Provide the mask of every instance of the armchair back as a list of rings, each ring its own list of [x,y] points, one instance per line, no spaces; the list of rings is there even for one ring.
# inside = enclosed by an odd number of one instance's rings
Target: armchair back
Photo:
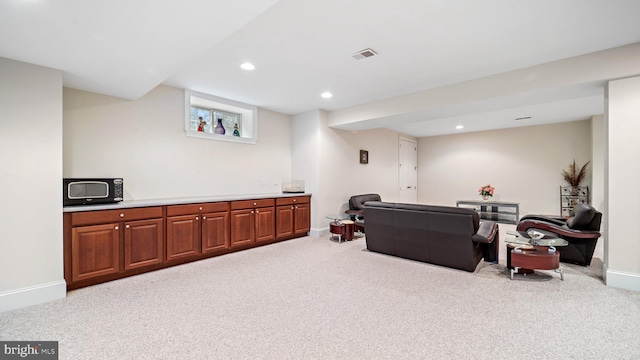
[[[381,198],[379,194],[363,194],[361,195],[357,195],[350,197],[349,202],[349,210],[364,210],[364,203],[368,201],[381,201]]]

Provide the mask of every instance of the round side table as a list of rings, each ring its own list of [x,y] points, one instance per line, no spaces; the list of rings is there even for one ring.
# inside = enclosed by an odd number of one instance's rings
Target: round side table
[[[350,216],[343,214],[332,214],[325,217],[332,220],[329,224],[331,236],[332,240],[337,234],[338,238],[338,242],[341,243],[344,238],[345,241],[353,239],[354,227],[354,222],[350,220]]]

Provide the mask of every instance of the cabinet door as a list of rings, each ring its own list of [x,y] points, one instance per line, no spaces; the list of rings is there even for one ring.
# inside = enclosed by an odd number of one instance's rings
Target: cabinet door
[[[255,210],[255,232],[256,242],[265,241],[275,239],[275,207],[269,207],[267,208],[259,208]]]
[[[166,259],[167,261],[197,255],[200,251],[199,241],[200,237],[199,228],[199,215],[186,215],[182,216],[177,216],[167,217],[167,254]]]
[[[124,270],[137,268],[155,264],[162,263],[163,259],[163,223],[162,219],[153,219],[149,220],[144,220],[125,222],[124,243]]]
[[[120,272],[120,243],[119,239],[120,231],[118,222],[109,224],[75,227],[72,230],[72,248],[71,252],[72,264],[72,281],[77,281]]]
[[[284,238],[289,237],[294,235],[294,205],[287,205],[285,206],[278,206],[276,209],[276,236],[279,238]]]
[[[205,214],[202,217],[202,252],[204,253],[229,248],[230,244],[229,217],[229,213],[225,211],[226,212],[221,212]]]
[[[294,213],[294,223],[295,227],[294,232],[296,235],[309,233],[310,229],[310,204],[299,204],[295,206]]]
[[[251,243],[254,241],[254,211],[251,209],[244,209],[242,210],[234,210],[230,212],[231,247],[239,246]]]

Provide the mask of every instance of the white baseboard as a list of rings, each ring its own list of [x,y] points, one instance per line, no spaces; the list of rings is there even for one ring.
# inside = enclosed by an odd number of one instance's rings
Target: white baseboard
[[[612,270],[608,269],[606,264],[602,263],[602,268],[604,276],[604,281],[607,286],[619,288],[636,291],[640,291],[640,274]]]
[[[57,281],[33,286],[0,293],[0,313],[12,310],[42,303],[66,297],[66,282],[62,279],[61,281]]]
[[[317,228],[312,228],[309,233],[309,236],[316,238],[321,238],[327,236],[329,233],[329,229],[328,227],[326,228],[319,229]]]

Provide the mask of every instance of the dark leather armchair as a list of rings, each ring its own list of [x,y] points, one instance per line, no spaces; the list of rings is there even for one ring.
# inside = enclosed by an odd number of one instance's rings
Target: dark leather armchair
[[[351,215],[352,219],[360,230],[364,229],[364,204],[368,201],[381,201],[381,198],[379,194],[363,194],[350,197],[349,202],[349,209],[345,211],[345,213]]]
[[[592,259],[596,244],[598,239],[601,235],[599,231],[600,229],[602,214],[589,205],[580,203],[574,209],[571,215],[566,221],[562,218],[539,215],[529,215],[522,217],[517,226],[516,230],[524,235],[529,229],[534,229],[550,236],[563,238],[569,242],[569,246],[557,248],[560,254],[560,260],[564,262],[573,263],[585,266],[589,265]]]

